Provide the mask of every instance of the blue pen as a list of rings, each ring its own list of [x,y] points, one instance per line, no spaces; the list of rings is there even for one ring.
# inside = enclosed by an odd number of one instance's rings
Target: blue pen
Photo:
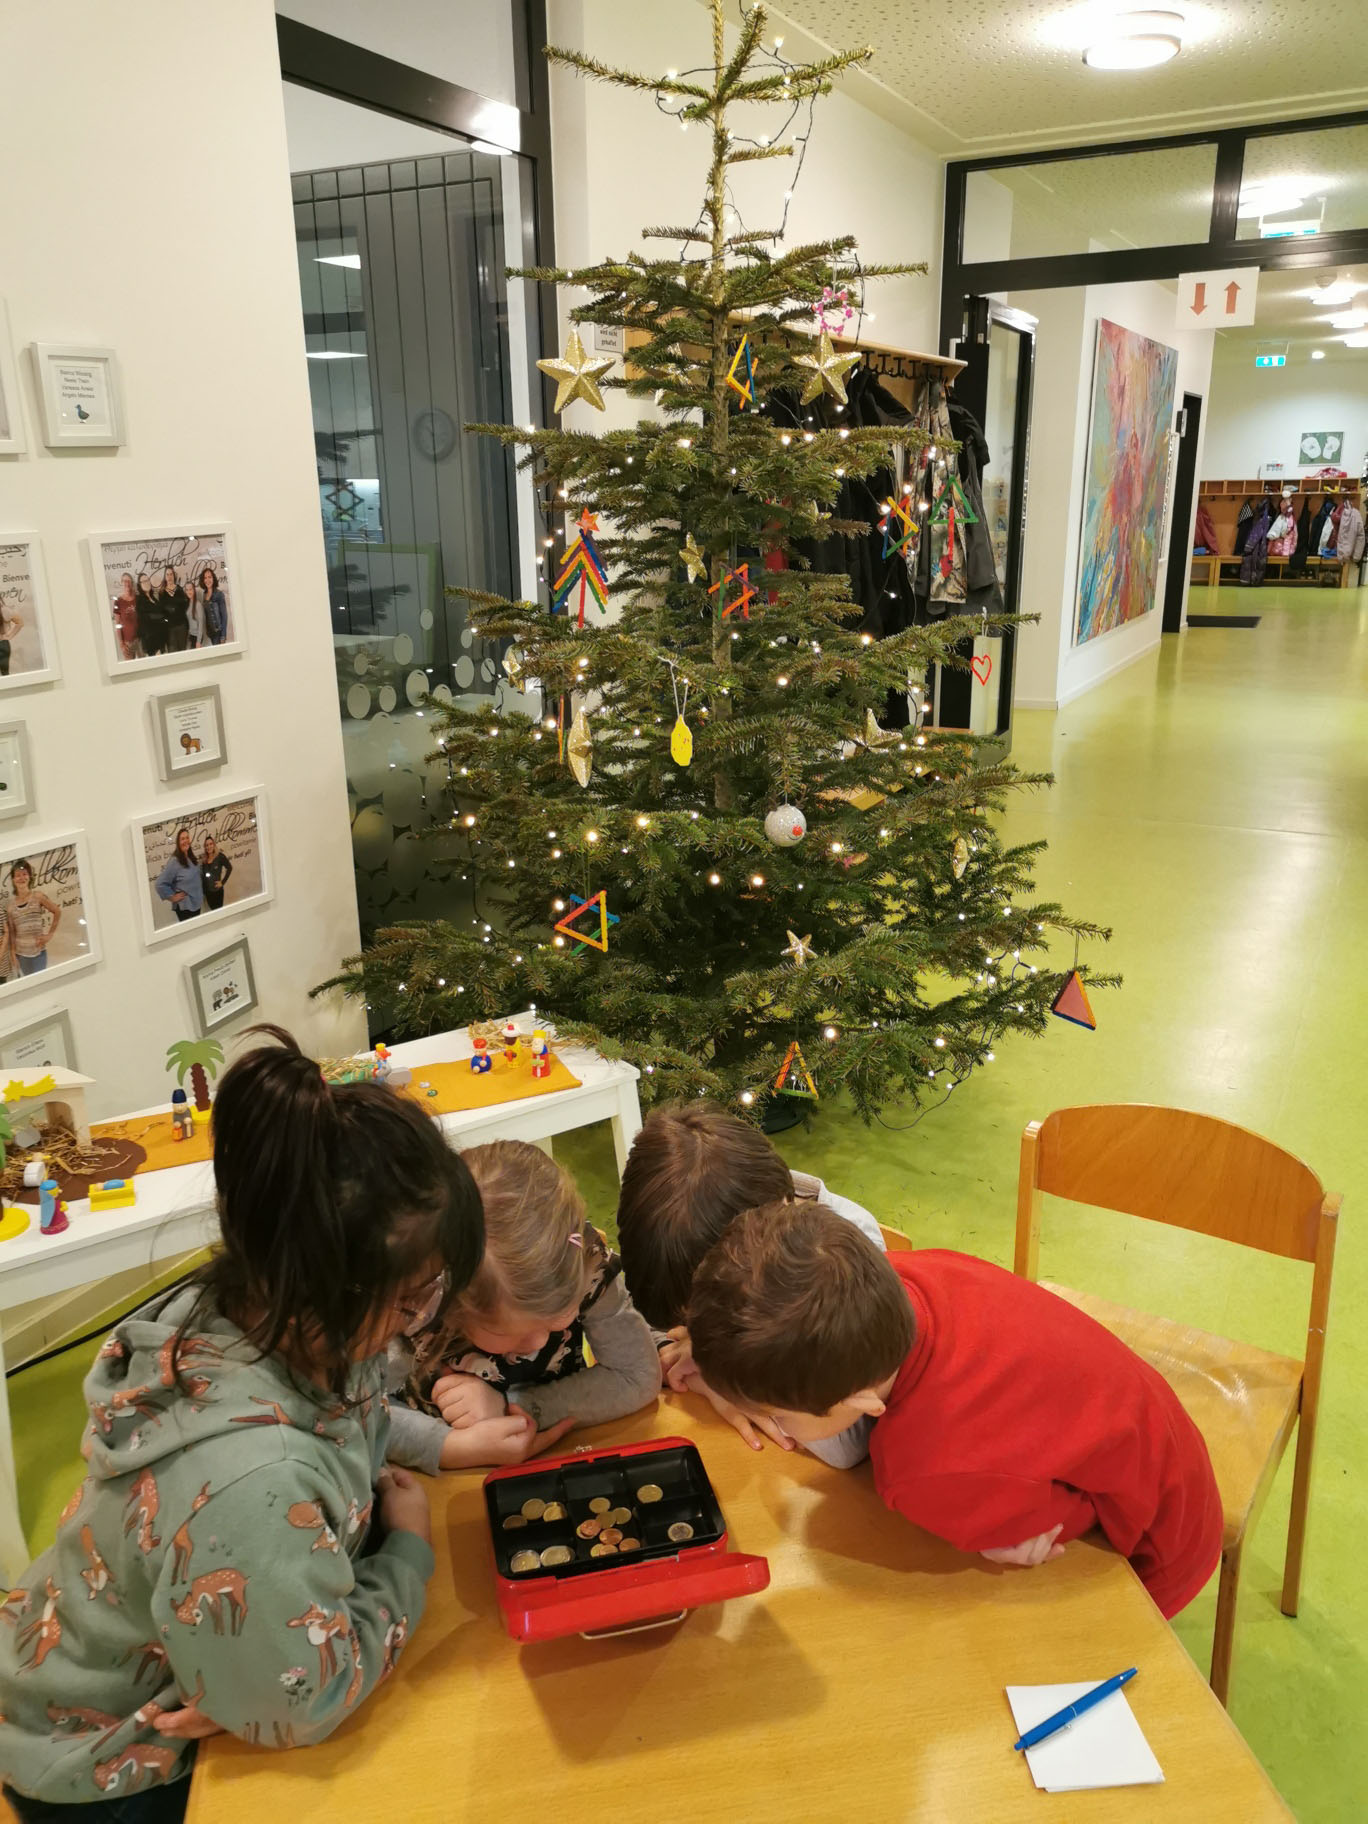
[[[1028,1749],[1035,1746],[1069,1725],[1078,1717],[1121,1688],[1136,1676],[1137,1668],[1132,1667],[1083,1694],[1080,1698],[1027,1731],[1014,1744],[1014,1750]]]

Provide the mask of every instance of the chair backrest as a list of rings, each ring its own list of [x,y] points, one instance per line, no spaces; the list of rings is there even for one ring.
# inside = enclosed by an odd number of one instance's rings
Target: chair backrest
[[[879,1226],[886,1248],[889,1252],[900,1251],[911,1251],[913,1247],[910,1238],[900,1231],[881,1223]]]
[[[1315,1260],[1324,1188],[1309,1167],[1265,1138],[1215,1117],[1155,1105],[1107,1104],[1062,1109],[1027,1127],[1022,1144],[1021,1189],[1139,1216],[1307,1262]]]

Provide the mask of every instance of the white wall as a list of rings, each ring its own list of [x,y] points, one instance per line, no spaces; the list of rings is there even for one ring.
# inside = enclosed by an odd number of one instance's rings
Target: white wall
[[[838,91],[816,103],[814,130],[789,213],[787,246],[854,233],[865,262],[928,262],[928,275],[883,281],[871,286],[875,320],[865,319],[865,334],[875,340],[924,351],[937,349],[938,277],[943,179],[940,159],[907,135]],[[678,243],[639,240],[643,227],[693,224],[702,204],[710,144],[705,128],[695,125],[686,132],[655,109],[654,97],[583,79],[553,64],[551,86],[559,264],[573,266],[639,249],[647,259],[668,257]],[[549,0],[549,40],[637,71],[659,73],[711,63],[710,15],[699,4],[615,0]],[[778,226],[795,161],[776,160],[735,168],[731,179],[736,205],[749,228]],[[571,428],[634,422],[640,407],[619,395],[610,400],[608,420],[578,403],[566,417]],[[755,132],[777,132],[783,117],[779,109],[754,110]],[[572,292],[561,303],[580,301]]]
[[[58,1005],[70,1008],[81,1068],[97,1079],[97,1113],[166,1101],[171,1086],[162,1066],[168,1044],[192,1031],[185,967],[243,930],[250,938],[262,1010],[322,1053],[364,1042],[361,1014],[307,1001],[307,991],[359,943],[279,80],[271,0],[236,0],[230,8],[183,0],[141,0],[132,8],[92,8],[78,0],[46,0],[42,6],[5,8],[5,55],[0,64],[0,154],[12,179],[0,189],[0,244],[7,250],[2,284],[17,350],[40,338],[113,346],[121,365],[128,434],[122,450],[51,453],[41,445],[27,354],[20,354],[31,453],[0,460],[0,523],[39,531],[45,554],[63,673],[60,683],[3,695],[0,712],[29,724],[39,813],[17,828],[26,845],[82,827],[87,833],[105,958],[95,969],[0,999],[0,1029],[24,1024]],[[89,533],[149,529],[223,518],[235,524],[249,647],[245,656],[110,681],[100,658],[82,542]],[[145,948],[128,829],[132,817],[262,785],[270,816],[276,897],[269,906]],[[154,766],[146,699],[200,680],[217,682],[223,697],[230,765],[192,785],[163,786]],[[190,98],[202,93],[211,71],[213,124],[197,130]],[[171,137],[166,107],[134,104],[153,92],[177,98]],[[105,105],[60,105],[54,83],[67,96],[104,97]]]
[[[1345,450],[1335,465],[1360,476],[1368,453],[1368,351],[1347,349],[1334,340],[1326,341],[1326,359],[1312,362],[1306,346],[1293,347],[1286,369],[1255,369],[1253,340],[1230,335],[1217,335],[1201,474],[1202,479],[1255,478],[1265,462],[1285,463],[1288,476],[1311,472],[1323,465],[1300,460],[1300,437],[1311,431],[1344,431]]]
[[[1103,317],[1179,350],[1175,409],[1186,391],[1206,398],[1210,383],[1212,333],[1176,327],[1174,291],[1156,282],[1013,295],[1012,303],[1040,318],[1030,483],[1023,562],[1023,611],[1040,614],[1040,623],[1023,630],[1019,648],[1016,697],[1019,707],[1054,707],[1072,699],[1155,647],[1161,636],[1167,557],[1159,565],[1152,612],[1078,646],[1072,645],[1097,321]],[[1190,549],[1190,525],[1171,530],[1170,550],[1183,554]]]

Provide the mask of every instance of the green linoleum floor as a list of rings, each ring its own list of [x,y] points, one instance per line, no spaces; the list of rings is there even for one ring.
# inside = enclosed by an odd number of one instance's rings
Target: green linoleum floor
[[[1137,1099],[1187,1106],[1250,1125],[1303,1157],[1344,1198],[1301,1615],[1292,1622],[1277,1610],[1291,1463],[1282,1472],[1246,1556],[1231,1713],[1300,1820],[1337,1824],[1362,1812],[1367,1788],[1368,1578],[1358,1557],[1368,1513],[1368,1418],[1361,1395],[1368,1369],[1368,1256],[1359,1226],[1368,1207],[1368,1124],[1363,1115],[1368,995],[1359,944],[1368,942],[1368,592],[1270,588],[1193,597],[1201,611],[1262,614],[1258,629],[1193,629],[1060,711],[1019,714],[1014,758],[1025,768],[1054,770],[1058,786],[1013,808],[1011,834],[1047,837],[1040,893],[1115,929],[1102,959],[1125,975],[1122,989],[1096,996],[1096,1034],[1057,1022],[1043,1039],[1004,1042],[996,1063],[913,1129],[896,1109],[870,1131],[841,1107],[821,1106],[811,1127],[780,1137],[783,1152],[924,1245],[959,1247],[1009,1263],[1019,1138],[1025,1121],[1072,1102]],[[1121,1218],[1070,1210],[1046,1222],[1043,1271],[1118,1300],[1296,1353],[1304,1341],[1310,1270]],[[10,1386],[22,1506],[32,1545],[44,1545],[79,1474],[81,1358],[67,1357],[20,1375]],[[612,1214],[617,1179],[605,1127],[557,1142],[601,1221]],[[1189,1651],[1206,1666],[1215,1598],[1210,1589],[1176,1624]]]

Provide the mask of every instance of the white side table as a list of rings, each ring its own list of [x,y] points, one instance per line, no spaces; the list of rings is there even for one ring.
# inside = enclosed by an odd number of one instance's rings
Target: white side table
[[[218,1234],[211,1165],[200,1163],[137,1176],[135,1206],[94,1214],[85,1200],[70,1205],[70,1228],[58,1237],[40,1233],[36,1207],[31,1226],[22,1236],[0,1245],[0,1311],[130,1270],[152,1271],[158,1261],[211,1244]],[[505,1137],[537,1141],[604,1120],[611,1122],[619,1175],[641,1122],[636,1067],[572,1047],[558,1047],[558,1055],[580,1082],[575,1088],[440,1117],[443,1132],[460,1149]],[[30,1557],[20,1522],[8,1397],[4,1374],[3,1338],[0,1334],[0,1584],[6,1584],[22,1571]],[[419,1073],[425,1064],[469,1058],[472,1049],[464,1029],[394,1047],[394,1059]]]

